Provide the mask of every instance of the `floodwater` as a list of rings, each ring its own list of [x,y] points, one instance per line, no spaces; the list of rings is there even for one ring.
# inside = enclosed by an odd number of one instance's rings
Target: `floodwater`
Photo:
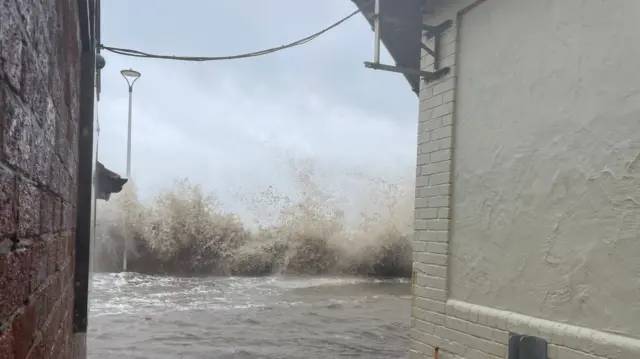
[[[409,346],[410,298],[410,285],[407,280],[395,279],[380,280],[355,278],[280,278],[276,277],[256,278],[234,277],[195,278],[156,277],[128,273],[124,274],[95,274],[94,279],[90,310],[89,335],[89,359],[155,358],[276,358],[280,359],[297,358],[406,358]]]

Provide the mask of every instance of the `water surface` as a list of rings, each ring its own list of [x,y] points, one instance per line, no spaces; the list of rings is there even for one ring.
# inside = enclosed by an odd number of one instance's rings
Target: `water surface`
[[[394,279],[381,280],[354,278],[248,278],[244,277],[204,278],[155,277],[134,274],[98,274],[94,276],[89,325],[89,359],[156,358],[279,358],[405,358],[409,346],[408,331],[410,316],[410,285],[406,280]]]

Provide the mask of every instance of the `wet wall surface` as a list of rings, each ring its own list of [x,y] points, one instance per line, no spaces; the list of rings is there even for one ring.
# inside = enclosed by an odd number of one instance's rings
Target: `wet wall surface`
[[[611,332],[640,337],[640,260],[640,87],[640,26],[635,20],[640,14],[640,4],[632,1],[604,2],[554,1],[488,1],[464,16],[461,30],[455,147],[454,222],[451,246],[451,295],[454,299]]]

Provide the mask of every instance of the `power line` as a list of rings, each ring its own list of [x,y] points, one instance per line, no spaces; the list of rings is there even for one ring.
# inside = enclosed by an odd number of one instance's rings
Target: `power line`
[[[340,25],[360,12],[359,8],[347,16],[327,27],[311,35],[304,38],[282,46],[243,54],[229,56],[209,57],[185,56],[166,55],[152,54],[136,50],[99,45],[100,49],[126,56],[146,58],[186,61],[193,61],[200,62],[211,61],[230,60],[262,56],[305,44],[315,39],[325,33]]]

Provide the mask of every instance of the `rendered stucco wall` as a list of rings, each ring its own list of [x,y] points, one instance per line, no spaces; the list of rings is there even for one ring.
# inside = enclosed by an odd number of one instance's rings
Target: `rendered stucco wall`
[[[461,47],[458,66],[457,116],[454,193],[454,220],[451,247],[451,298],[632,336],[640,338],[640,161],[640,24],[640,1],[511,1],[489,0],[464,16],[460,32]]]
[[[578,358],[640,359],[640,281],[640,136],[640,27],[634,19],[640,18],[640,3],[633,0],[609,1],[564,1],[490,0],[474,2],[463,0],[439,2],[425,19],[432,26],[450,18],[456,25],[443,36],[441,62],[455,70],[448,77],[421,87],[416,200],[414,297],[411,334],[413,358],[432,358],[434,347],[439,347],[441,358],[505,358],[509,332],[541,336],[549,341],[549,358],[567,359]],[[425,54],[422,68],[431,69],[431,58]]]

